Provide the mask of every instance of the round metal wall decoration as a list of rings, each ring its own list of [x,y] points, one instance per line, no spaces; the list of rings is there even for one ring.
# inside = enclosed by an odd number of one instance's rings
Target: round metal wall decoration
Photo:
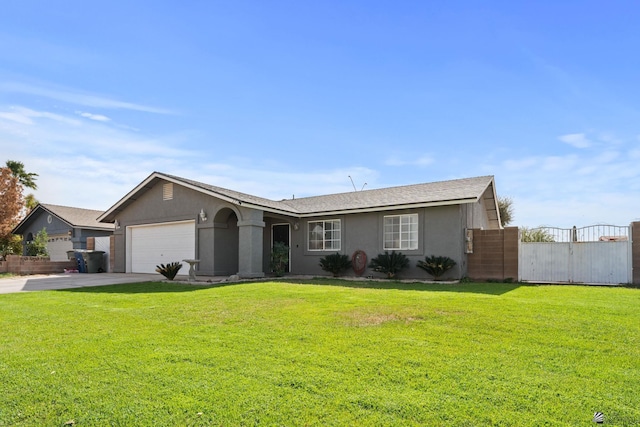
[[[52,216],[50,215],[49,216],[48,214],[47,221],[50,225],[52,222]]]
[[[357,276],[361,276],[364,272],[367,266],[367,257],[365,252],[361,250],[356,250],[352,256],[352,267]]]

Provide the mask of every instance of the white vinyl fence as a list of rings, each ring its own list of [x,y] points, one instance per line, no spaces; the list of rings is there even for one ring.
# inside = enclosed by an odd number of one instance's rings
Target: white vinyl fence
[[[95,237],[95,250],[100,251],[104,251],[105,253],[103,256],[103,264],[105,272],[110,272],[109,258],[110,256],[110,239],[109,235],[104,237]]]
[[[547,242],[531,242],[521,241],[519,251],[519,280],[531,282],[610,284],[632,283],[632,273],[631,246],[629,227],[599,225],[590,227],[566,229],[544,228],[544,233],[538,233],[537,236],[543,235]]]

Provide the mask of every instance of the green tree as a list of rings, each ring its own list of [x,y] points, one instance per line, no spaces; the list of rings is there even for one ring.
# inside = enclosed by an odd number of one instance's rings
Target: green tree
[[[6,166],[19,181],[23,187],[28,188],[35,190],[37,189],[37,184],[36,186],[35,180],[38,174],[34,173],[29,173],[25,170],[23,162],[8,160],[7,159]]]
[[[555,238],[549,231],[549,230],[541,227],[532,229],[527,227],[521,227],[520,230],[521,242],[555,242]]]
[[[513,219],[513,215],[514,211],[513,206],[513,201],[510,197],[504,196],[502,197],[498,197],[498,204],[499,212],[501,220],[501,223],[503,227],[511,223]]]
[[[34,194],[28,194],[24,199],[24,204],[27,211],[27,213],[32,211],[39,203],[39,201],[35,198]]]
[[[27,242],[27,246],[26,251],[28,256],[48,256],[47,246],[48,238],[48,234],[45,227],[39,231],[31,242]]]
[[[7,255],[22,255],[22,237],[18,235],[11,235],[7,238],[0,238],[0,260],[5,259]]]

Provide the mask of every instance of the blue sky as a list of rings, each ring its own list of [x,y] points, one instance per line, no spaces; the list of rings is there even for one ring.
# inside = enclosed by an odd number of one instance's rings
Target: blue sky
[[[599,223],[623,225],[640,218],[640,46],[640,3],[632,1],[363,1],[129,1],[93,2],[24,0],[7,2],[0,17],[0,149],[2,158],[23,161],[28,171],[39,173],[37,197],[40,202],[98,209],[107,209],[155,170],[274,199],[353,191],[350,175],[358,190],[494,174],[499,195],[512,197],[515,211],[514,225],[584,226]]]

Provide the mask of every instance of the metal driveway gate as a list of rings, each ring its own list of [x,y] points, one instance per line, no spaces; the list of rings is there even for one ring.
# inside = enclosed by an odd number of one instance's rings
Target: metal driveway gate
[[[598,225],[589,227],[566,229],[547,227],[530,230],[521,230],[521,239],[519,251],[519,281],[534,282],[616,284],[632,282],[632,272],[630,226],[621,226]]]

